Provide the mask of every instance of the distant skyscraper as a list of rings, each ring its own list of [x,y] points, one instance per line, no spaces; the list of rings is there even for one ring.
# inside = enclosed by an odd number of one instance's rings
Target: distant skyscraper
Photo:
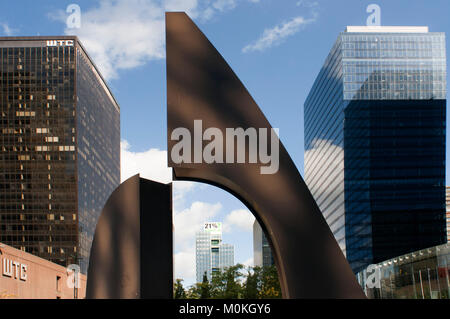
[[[108,197],[120,182],[120,111],[118,105],[97,69],[76,37],[70,36],[55,37],[0,37],[0,109],[1,113],[0,166],[0,241],[6,244],[62,265],[77,263],[81,265],[82,272],[86,273],[91,245],[97,220]]]
[[[274,265],[274,261],[270,246],[268,241],[259,223],[255,219],[253,226],[253,237],[254,259],[254,266],[258,266],[261,267],[266,266],[270,266]]]
[[[234,264],[234,246],[229,244],[222,243],[222,223],[218,222],[208,222],[203,225],[203,230],[196,233],[196,278],[197,282],[202,282],[205,271],[209,280],[211,280],[213,274],[221,269],[235,265]]]
[[[305,137],[305,180],[355,273],[368,265],[423,248],[438,245],[445,242],[445,145],[446,109],[446,61],[444,33],[428,32],[428,27],[347,27],[346,31],[340,34],[317,77],[304,105]]]

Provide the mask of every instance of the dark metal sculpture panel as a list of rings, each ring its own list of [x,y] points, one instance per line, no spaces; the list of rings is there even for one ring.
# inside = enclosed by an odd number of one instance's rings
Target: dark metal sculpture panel
[[[159,298],[168,299],[172,298],[173,274],[172,221],[172,193],[171,184],[163,184],[140,178],[136,175],[123,183],[112,193],[104,208],[97,224],[91,251],[88,273],[86,297],[90,299],[143,298]]]
[[[320,211],[291,158],[281,143],[279,145],[279,170],[273,174],[261,174],[262,161],[232,164],[216,162],[208,163],[200,158],[195,159],[196,143],[201,143],[201,150],[207,145],[208,141],[193,141],[190,150],[193,159],[190,163],[172,159],[171,153],[180,140],[172,139],[174,130],[178,128],[185,128],[195,137],[195,120],[201,120],[202,130],[209,128],[216,128],[223,132],[228,128],[261,128],[271,132],[272,127],[244,86],[216,49],[185,13],[166,13],[167,88],[168,126],[168,156],[169,166],[173,168],[174,179],[199,181],[215,185],[226,190],[242,200],[253,213],[263,228],[272,247],[284,298],[365,298],[364,294]],[[222,151],[226,153],[228,140],[223,145]],[[246,148],[246,158],[250,158],[250,151]],[[233,154],[236,158],[238,152],[236,148]],[[266,147],[271,148],[269,141]]]

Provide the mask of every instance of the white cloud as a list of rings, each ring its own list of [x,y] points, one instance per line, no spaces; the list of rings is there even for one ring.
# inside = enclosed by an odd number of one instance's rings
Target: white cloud
[[[11,28],[7,23],[0,23],[0,26],[2,30],[3,28],[3,33],[7,36],[11,36],[15,34],[18,30],[16,29]]]
[[[251,257],[248,259],[241,263],[245,266],[248,267],[253,267],[254,265],[253,261],[253,257]]]
[[[160,59],[164,58],[164,9],[157,1],[151,0],[147,1],[137,0],[101,0],[99,7],[81,11],[81,29],[65,29],[65,33],[77,35],[100,70],[105,79],[118,78],[118,70],[134,68],[143,64],[150,60]]]
[[[197,201],[192,203],[190,207],[174,213],[175,241],[175,245],[182,249],[187,247],[194,243],[195,243],[195,233],[201,230],[204,222],[212,220],[222,208],[222,204],[218,203],[213,204]]]
[[[251,44],[245,46],[242,50],[242,52],[246,53],[254,51],[262,51],[271,47],[276,46],[283,42],[286,38],[295,34],[300,31],[302,27],[315,21],[317,16],[306,20],[303,16],[298,16],[269,29],[265,29],[261,37]]]
[[[181,205],[179,204],[184,204],[185,197],[188,192],[190,192],[196,188],[198,188],[200,184],[194,182],[184,181],[174,181],[173,184],[173,200],[174,204]]]
[[[213,2],[212,6],[219,11],[224,11],[234,9],[236,6],[236,0],[217,0]]]
[[[182,11],[186,12],[189,16],[194,17],[198,16],[198,11],[199,1],[197,0],[165,0],[164,5],[165,11]]]
[[[234,210],[224,218],[223,232],[232,232],[236,228],[242,231],[248,232],[252,232],[253,228],[253,224],[255,220],[255,218],[249,210],[245,209],[241,209],[237,210]]]
[[[301,0],[296,3],[297,6],[301,6],[309,8],[313,8],[318,6],[320,4],[316,1],[311,1]]]
[[[151,60],[165,59],[165,21],[164,11],[185,11],[191,18],[206,21],[218,14],[232,10],[237,6],[238,0],[109,0],[100,0],[98,6],[85,10],[81,9],[81,28],[66,28],[65,33],[69,35],[77,35],[106,80],[118,78],[120,70],[131,69],[142,65]],[[49,18],[60,22],[65,23],[69,14],[62,10],[49,13]]]
[[[171,170],[167,165],[167,151],[153,148],[143,152],[133,152],[130,150],[131,146],[126,140],[121,140],[121,178],[122,182],[130,177],[139,173],[142,178],[144,178],[163,183],[168,183],[172,181],[172,175]]]
[[[172,170],[167,165],[167,151],[154,148],[151,148],[142,152],[135,152],[131,151],[131,145],[125,140],[121,140],[121,182],[122,182],[135,175],[140,173],[140,177],[163,183],[168,183],[172,182]],[[173,199],[174,205],[178,205],[183,204],[186,194],[196,188],[200,184],[186,181],[173,181]]]
[[[188,249],[179,252],[174,254],[174,278],[179,279],[183,279],[185,285],[189,285],[195,282],[196,271],[195,267],[196,263],[195,258],[195,252],[194,245]]]

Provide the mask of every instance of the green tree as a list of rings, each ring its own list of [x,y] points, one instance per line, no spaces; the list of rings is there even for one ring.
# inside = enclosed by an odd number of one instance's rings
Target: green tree
[[[277,270],[275,266],[266,266],[262,268],[261,281],[261,287],[259,291],[259,297],[263,299],[275,299],[282,298],[281,289],[279,282]]]
[[[211,290],[212,294],[212,298],[221,299],[233,299],[242,298],[242,288],[241,281],[243,274],[241,271],[244,265],[238,264],[237,265],[226,268],[222,271],[222,269],[214,273],[211,283],[212,288]]]
[[[203,276],[203,280],[201,286],[201,290],[200,299],[209,299],[211,296],[211,287],[209,281],[207,277],[207,273],[205,272]]]
[[[186,290],[183,288],[181,279],[177,279],[174,286],[174,299],[184,298],[191,299],[207,299],[211,298],[218,299],[265,299],[282,298],[281,290],[277,270],[275,266],[256,267],[248,267],[246,275],[243,271],[244,266],[238,263],[237,265],[213,272],[211,280],[209,282],[205,272],[201,283],[197,283],[191,286]]]
[[[176,279],[174,286],[174,299],[186,299],[186,293],[182,283],[183,280],[181,279]]]
[[[223,270],[219,270],[212,273],[211,284],[211,298],[217,299],[224,298],[224,293],[226,285],[226,282]]]
[[[241,279],[243,275],[241,271],[243,269],[243,265],[239,264],[234,266],[227,268],[225,272],[226,282],[225,296],[223,297],[226,299],[235,299],[242,298],[242,286],[240,282]]]
[[[189,287],[186,293],[186,298],[189,299],[200,299],[201,295],[201,291],[202,285],[201,283],[197,283]]]
[[[243,298],[246,299],[257,299],[259,295],[261,272],[262,271],[260,267],[250,267],[247,269],[247,273],[246,280],[243,286]]]

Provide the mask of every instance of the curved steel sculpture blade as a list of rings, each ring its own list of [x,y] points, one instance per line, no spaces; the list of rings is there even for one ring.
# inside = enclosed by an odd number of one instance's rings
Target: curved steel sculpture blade
[[[146,298],[171,299],[173,282],[172,222],[172,184],[163,184],[141,178],[136,175],[119,185],[106,202],[97,224],[91,250],[88,270],[86,298],[91,299],[142,299]]]
[[[202,120],[203,129],[210,128],[217,128],[225,134],[227,128],[263,128],[271,132],[272,127],[239,79],[214,47],[185,13],[171,12],[166,14],[167,88],[168,130],[168,156],[169,166],[173,168],[174,179],[199,181],[215,185],[224,189],[241,199],[253,213],[263,228],[271,245],[279,275],[283,298],[366,298],[326,222],[291,158],[281,143],[279,149],[279,170],[274,174],[262,175],[260,169],[262,162],[241,164],[217,163],[208,164],[198,158],[191,163],[172,160],[171,153],[178,140],[172,140],[172,134],[176,128],[186,128],[194,137],[194,120]],[[191,155],[196,152],[195,145],[191,145]],[[207,143],[201,140],[201,150]]]

